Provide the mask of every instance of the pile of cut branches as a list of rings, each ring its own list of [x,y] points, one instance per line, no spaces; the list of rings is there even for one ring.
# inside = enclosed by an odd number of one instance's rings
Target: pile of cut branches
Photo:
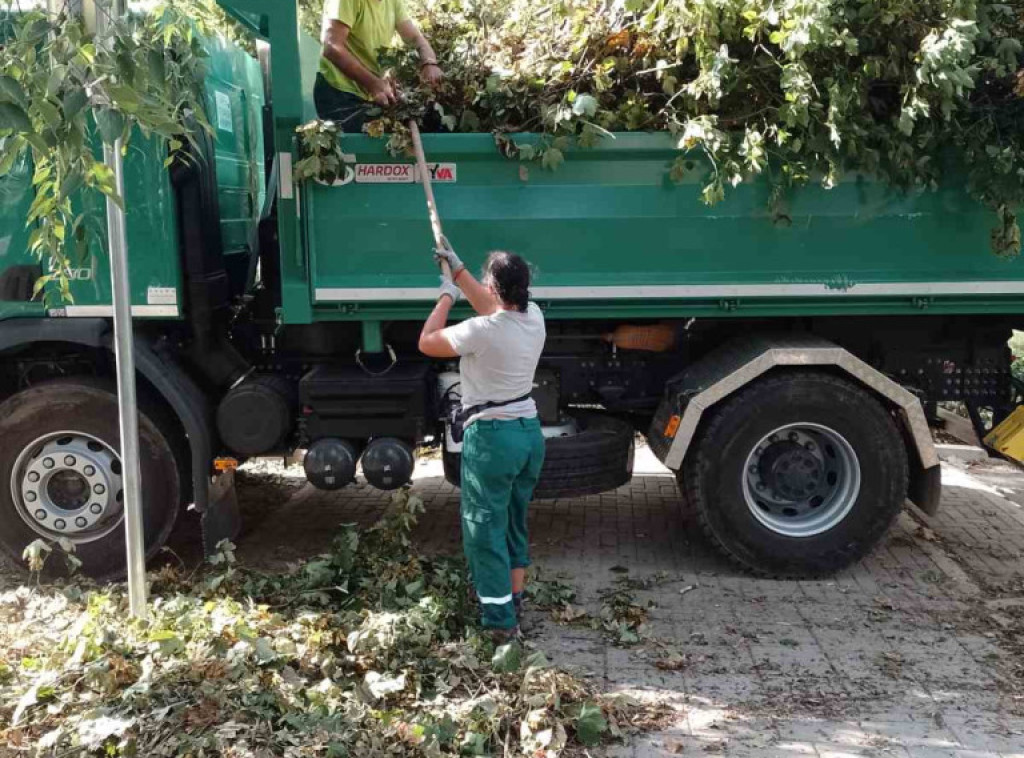
[[[374,133],[399,133],[412,105],[439,127],[450,131],[543,134],[539,143],[504,142],[514,156],[556,169],[570,146],[590,146],[618,131],[657,130],[673,133],[681,151],[700,150],[712,166],[704,181],[703,200],[710,205],[723,199],[729,187],[755,175],[765,175],[778,193],[812,180],[831,188],[845,172],[867,172],[901,189],[932,188],[950,171],[999,216],[992,238],[994,251],[1008,256],[1020,252],[1020,234],[1014,214],[1024,200],[1024,3],[981,0],[409,0],[448,74],[439,93],[412,92],[405,109],[368,128]],[[397,50],[387,59],[400,82],[416,82],[415,54]],[[307,19],[316,17],[317,0],[302,0]],[[676,179],[686,168],[682,159],[675,168]]]
[[[155,576],[151,616],[144,622],[128,619],[124,588],[24,587],[0,595],[0,746],[44,755],[245,756],[365,756],[524,755],[553,758],[576,746],[592,746],[647,725],[659,714],[620,697],[600,695],[590,686],[551,665],[541,653],[513,644],[496,648],[479,634],[461,560],[422,557],[408,541],[422,503],[402,492],[378,524],[365,531],[343,526],[332,551],[284,575],[259,573],[238,566],[229,543],[223,543],[211,569],[195,578],[169,567]],[[27,553],[37,570],[48,551],[37,545]]]

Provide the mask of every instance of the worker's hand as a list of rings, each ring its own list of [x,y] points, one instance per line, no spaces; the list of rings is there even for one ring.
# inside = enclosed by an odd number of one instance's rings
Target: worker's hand
[[[440,278],[441,283],[440,288],[439,299],[445,296],[450,297],[453,305],[458,302],[461,295],[461,291],[451,278],[443,275]]]
[[[443,81],[444,75],[442,70],[438,64],[431,62],[422,65],[420,72],[422,80],[428,85],[433,88],[439,87]]]
[[[460,272],[465,269],[465,266],[459,257],[452,248],[446,237],[442,237],[441,246],[435,249],[434,257],[436,262],[440,265],[442,261],[447,262],[450,269],[453,280],[457,277]]]
[[[396,94],[390,82],[384,79],[377,79],[373,86],[369,91],[371,99],[377,106],[386,107],[394,106],[397,102]]]

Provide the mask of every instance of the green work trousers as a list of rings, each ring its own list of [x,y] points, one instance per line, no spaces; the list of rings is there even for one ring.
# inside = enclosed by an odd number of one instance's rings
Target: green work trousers
[[[527,529],[527,509],[540,475],[545,453],[545,444],[539,420],[535,417],[526,419],[476,421],[466,430],[461,463],[461,517],[464,548],[473,582],[481,604],[483,625],[489,628],[512,629],[517,623],[513,602],[510,570],[529,567],[529,549]]]

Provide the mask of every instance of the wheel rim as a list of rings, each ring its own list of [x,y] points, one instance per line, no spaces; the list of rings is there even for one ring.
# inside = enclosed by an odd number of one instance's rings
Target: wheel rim
[[[761,439],[748,456],[743,474],[743,494],[750,512],[760,523],[775,533],[789,537],[811,537],[832,529],[848,515],[860,493],[861,477],[859,460],[851,444],[838,432],[822,425],[807,423],[797,423],[778,428]]]
[[[119,525],[123,514],[122,468],[119,458],[112,448],[100,439],[81,432],[63,431],[48,434],[27,445],[18,457],[12,470],[11,482],[12,498],[20,517],[36,533],[48,539],[66,538],[76,543],[84,543],[103,538]]]

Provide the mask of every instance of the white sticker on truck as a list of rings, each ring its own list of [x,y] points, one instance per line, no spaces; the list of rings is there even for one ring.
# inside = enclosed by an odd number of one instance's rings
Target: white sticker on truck
[[[413,183],[419,180],[415,164],[356,164],[355,169],[355,183]],[[431,181],[435,183],[455,183],[457,179],[457,165],[453,163],[427,163]]]
[[[215,97],[217,120],[217,129],[230,133],[234,133],[234,128],[232,106],[230,97],[227,93],[220,91],[216,91]]]
[[[177,289],[174,287],[149,286],[147,292],[147,303],[150,305],[177,305]]]

